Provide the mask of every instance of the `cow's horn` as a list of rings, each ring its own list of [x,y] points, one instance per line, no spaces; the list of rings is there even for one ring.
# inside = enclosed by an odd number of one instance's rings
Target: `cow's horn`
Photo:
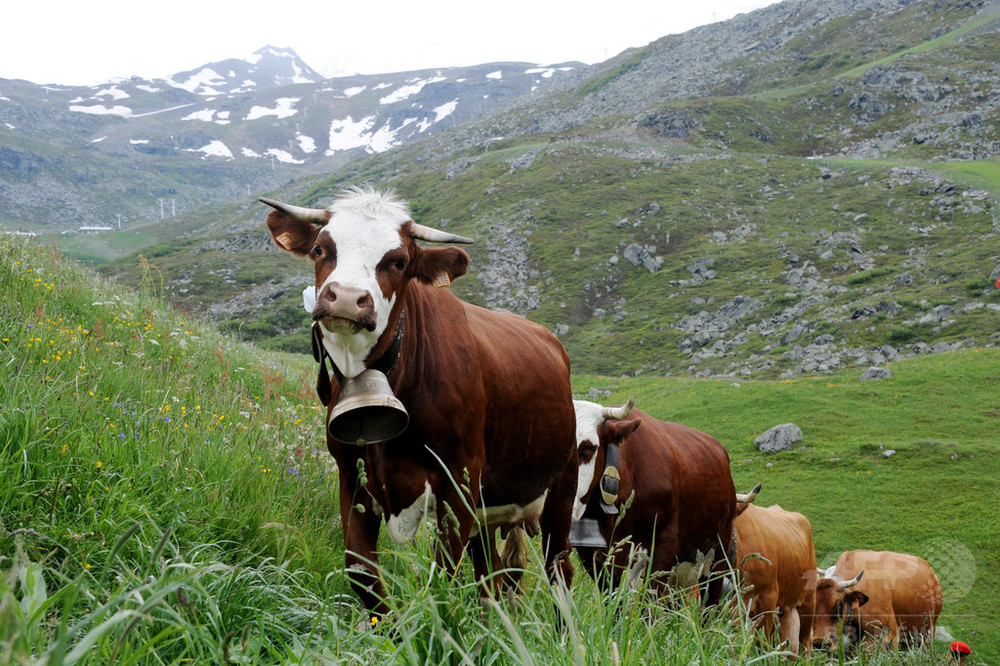
[[[736,496],[736,501],[739,503],[750,503],[754,502],[762,487],[762,483],[758,483],[750,492],[745,494],[737,493]]]
[[[411,222],[411,237],[431,242],[446,243],[461,243],[468,244],[475,243],[473,239],[448,232],[443,231],[422,225],[415,222]]]
[[[864,573],[864,569],[858,573],[856,577],[850,580],[838,582],[836,585],[836,590],[844,590],[858,584],[860,581]]]
[[[260,197],[259,201],[289,215],[298,220],[318,224],[325,224],[329,221],[330,215],[329,211],[325,209],[318,209],[301,207],[276,201],[268,198]]]
[[[624,419],[629,415],[635,403],[634,398],[630,397],[627,403],[619,407],[604,407],[602,411],[602,418],[606,420],[609,419]]]

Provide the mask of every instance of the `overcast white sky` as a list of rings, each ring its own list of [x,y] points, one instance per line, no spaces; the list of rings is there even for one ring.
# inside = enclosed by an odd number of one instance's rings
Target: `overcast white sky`
[[[391,0],[320,1],[310,0],[247,0],[237,3],[224,0],[92,0],[11,0],[0,13],[0,78],[75,85],[95,85],[111,79],[136,75],[148,78],[163,77],[228,58],[244,58],[265,45],[292,48],[307,64],[325,76],[385,73],[437,67],[472,65],[502,60],[549,64],[575,60],[591,64],[608,59],[629,47],[641,47],[656,39],[772,4],[777,0],[507,0],[491,3],[450,0],[411,1]]]

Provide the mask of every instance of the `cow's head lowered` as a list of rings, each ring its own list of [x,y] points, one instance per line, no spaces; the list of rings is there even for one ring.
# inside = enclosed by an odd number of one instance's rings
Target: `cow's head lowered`
[[[859,572],[853,579],[845,580],[829,571],[818,570],[821,579],[817,582],[813,636],[813,649],[837,649],[839,639],[847,646],[858,643],[861,636],[861,628],[859,608],[869,602],[869,597],[861,591],[851,590],[862,578],[864,571]]]
[[[389,344],[385,339],[379,344],[387,330],[391,339],[400,319],[405,293],[410,280],[414,279],[429,283],[446,284],[465,273],[469,262],[468,254],[457,248],[421,248],[414,239],[447,243],[472,243],[471,239],[423,226],[412,221],[407,204],[390,194],[362,188],[352,188],[342,191],[333,204],[324,209],[304,208],[261,198],[262,202],[274,208],[268,215],[267,225],[276,246],[301,257],[306,257],[315,264],[315,304],[312,310],[312,319],[320,324],[323,347],[344,377],[355,377],[365,369],[369,355],[373,359]],[[380,350],[372,354],[378,344]]]
[[[573,520],[580,520],[594,493],[600,491],[599,485],[606,466],[608,446],[620,446],[642,424],[639,418],[627,419],[634,405],[634,400],[630,399],[626,404],[619,407],[605,407],[599,404],[587,401],[573,401],[576,417],[576,431],[579,461],[578,486],[573,509]]]

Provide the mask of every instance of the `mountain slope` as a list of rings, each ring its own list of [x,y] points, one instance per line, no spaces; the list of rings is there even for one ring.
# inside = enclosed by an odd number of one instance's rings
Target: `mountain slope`
[[[987,157],[995,147],[999,32],[995,3],[890,2],[824,3],[791,0],[728,22],[665,38],[643,52],[627,53],[497,113],[352,162],[325,176],[290,183],[268,195],[303,205],[324,206],[344,184],[366,182],[393,188],[411,202],[416,220],[473,237],[471,273],[453,285],[456,292],[474,302],[518,312],[548,325],[562,338],[578,371],[617,374],[647,373],[777,377],[855,366],[861,370],[896,357],[997,344],[1000,315],[997,203],[1000,165]],[[178,306],[206,316],[260,344],[305,352],[307,318],[298,295],[311,278],[309,267],[276,251],[263,228],[265,209],[252,194],[236,205],[178,219],[179,225],[136,225],[143,254],[107,266],[107,272],[133,281],[152,265],[162,277],[162,292]],[[722,40],[734,48],[693,56],[698,40]],[[669,71],[695,93],[674,96],[662,86]],[[857,57],[859,33],[875,46]],[[727,93],[729,81],[746,82]]]
[[[580,64],[544,67],[521,63],[493,63],[470,67],[325,79],[298,58],[292,50],[264,47],[246,59],[230,59],[154,81],[133,77],[90,87],[42,86],[22,81],[0,80],[0,194],[7,205],[0,212],[0,220],[29,230],[68,231],[84,226],[130,226],[164,218],[164,200],[169,215],[227,201],[342,165],[349,157],[380,152],[492,112],[561,78],[576,76]]]

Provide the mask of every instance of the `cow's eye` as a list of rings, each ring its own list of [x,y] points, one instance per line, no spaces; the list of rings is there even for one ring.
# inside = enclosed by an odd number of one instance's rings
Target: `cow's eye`
[[[406,260],[401,258],[395,261],[394,265],[395,269],[401,272],[406,269]]]
[[[315,245],[311,251],[312,256],[317,258],[323,256],[323,248],[319,245]]]

